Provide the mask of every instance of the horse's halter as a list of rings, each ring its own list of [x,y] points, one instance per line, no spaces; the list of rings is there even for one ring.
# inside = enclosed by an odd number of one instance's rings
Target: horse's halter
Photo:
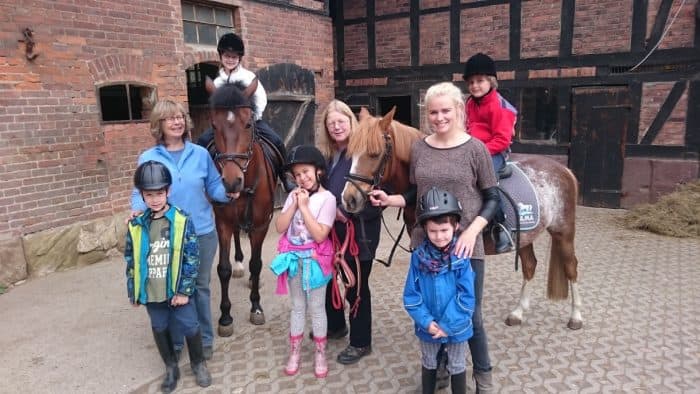
[[[224,167],[225,162],[231,161],[239,167],[244,175],[246,174],[253,155],[253,145],[255,138],[255,125],[252,115],[246,128],[253,127],[252,134],[249,144],[245,153],[222,153],[217,150],[213,158],[220,168]],[[239,105],[232,108],[251,108],[251,105]],[[244,160],[243,164],[240,164],[238,160]]]
[[[393,146],[391,141],[391,137],[386,133],[382,133],[385,141],[385,149],[379,165],[371,178],[363,175],[352,173],[350,173],[344,178],[349,182],[355,186],[357,190],[361,193],[366,200],[368,199],[368,195],[364,190],[360,188],[357,182],[361,182],[370,185],[370,189],[373,190],[378,187],[383,177],[388,163],[392,155]]]

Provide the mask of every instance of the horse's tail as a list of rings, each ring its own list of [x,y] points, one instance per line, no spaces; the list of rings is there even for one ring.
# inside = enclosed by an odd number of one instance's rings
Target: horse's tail
[[[565,169],[569,180],[568,190],[569,188],[568,198],[563,199],[564,205],[563,220],[566,222],[564,226],[560,228],[560,232],[550,233],[552,241],[551,243],[547,287],[547,298],[554,300],[564,300],[568,298],[569,286],[569,280],[573,281],[577,281],[577,273],[576,269],[578,264],[575,254],[574,246],[575,230],[575,212],[578,195],[578,183],[574,175],[569,169]]]

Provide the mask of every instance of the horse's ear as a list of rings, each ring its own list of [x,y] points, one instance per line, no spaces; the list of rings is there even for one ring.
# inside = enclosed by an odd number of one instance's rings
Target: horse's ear
[[[387,114],[383,116],[379,123],[380,128],[384,131],[388,131],[395,114],[396,108],[396,106],[393,106],[393,108]]]
[[[243,92],[244,97],[249,98],[254,94],[257,89],[258,85],[258,79],[256,76],[250,84]]]
[[[361,107],[359,114],[359,120],[361,121],[369,117],[371,117],[371,115],[367,109],[365,106]]]
[[[216,89],[215,85],[212,79],[208,76],[206,76],[205,81],[205,89],[210,96]]]

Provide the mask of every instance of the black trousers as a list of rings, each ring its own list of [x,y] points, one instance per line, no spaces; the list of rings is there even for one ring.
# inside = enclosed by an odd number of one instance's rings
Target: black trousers
[[[331,296],[332,292],[332,286],[327,286],[326,299],[326,311],[328,322],[328,331],[337,331],[342,329],[346,326],[345,313],[349,310],[350,338],[350,345],[354,347],[363,347],[370,346],[372,341],[371,334],[372,321],[371,304],[371,294],[369,286],[369,277],[371,273],[372,265],[372,260],[366,261],[360,261],[360,268],[361,274],[358,278],[356,263],[351,258],[348,262],[360,286],[360,301],[356,316],[350,310],[357,297],[357,290],[355,287],[347,289],[346,296],[347,304],[345,308],[340,310],[334,309]]]

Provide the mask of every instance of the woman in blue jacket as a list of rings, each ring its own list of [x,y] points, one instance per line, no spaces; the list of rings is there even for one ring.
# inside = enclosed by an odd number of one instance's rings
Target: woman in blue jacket
[[[221,177],[206,149],[190,142],[189,137],[192,122],[182,105],[170,100],[161,100],[154,106],[150,119],[151,133],[157,144],[139,155],[138,164],[151,160],[163,163],[172,175],[172,184],[170,189],[169,202],[186,212],[194,223],[200,251],[200,261],[194,297],[201,332],[205,358],[211,359],[213,351],[213,329],[210,304],[210,283],[213,260],[218,246],[218,238],[214,222],[211,201],[226,202],[230,200],[221,181]],[[132,217],[146,208],[138,189],[133,189],[131,201]],[[184,344],[183,333],[175,333],[172,338],[178,355]]]
[[[415,333],[420,340],[422,369],[422,392],[432,394],[435,390],[438,361],[437,356],[442,346],[448,355],[447,369],[451,376],[452,393],[466,393],[466,349],[473,332],[472,317],[475,303],[474,276],[469,259],[457,257],[453,251],[462,211],[461,205],[451,193],[432,187],[419,200],[416,210],[418,222],[423,226],[427,238],[412,252],[410,265],[404,289],[404,307],[414,321]]]

